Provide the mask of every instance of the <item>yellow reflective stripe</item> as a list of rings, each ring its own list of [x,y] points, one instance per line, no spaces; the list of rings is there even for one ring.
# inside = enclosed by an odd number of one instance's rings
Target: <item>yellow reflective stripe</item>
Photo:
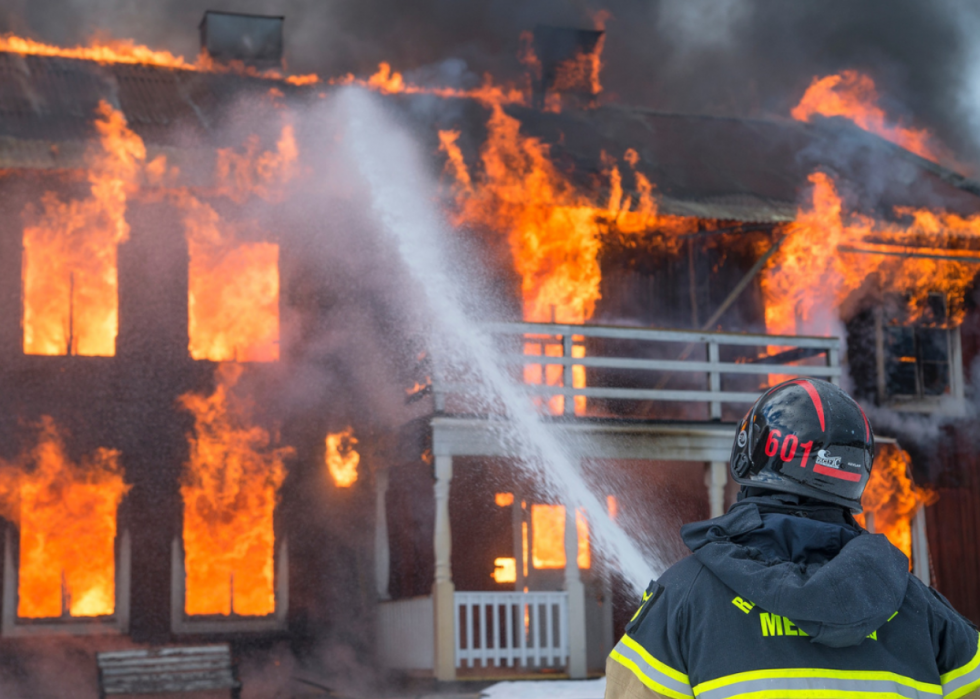
[[[692,693],[683,693],[676,691],[657,682],[645,674],[637,665],[634,661],[623,656],[614,649],[610,654],[610,658],[630,670],[637,679],[648,688],[657,693],[675,699],[691,699]]]
[[[971,661],[959,668],[950,671],[942,675],[940,679],[941,683],[945,685],[954,680],[970,672],[980,666],[980,635],[978,635],[978,648]]]
[[[909,699],[905,695],[897,693],[874,691],[867,692],[858,690],[843,690],[833,688],[829,689],[784,689],[755,691],[733,695],[739,699]]]
[[[786,669],[750,671],[727,676],[699,684],[693,688],[696,695],[732,685],[759,680],[802,679],[825,679],[855,681],[869,681],[890,682],[926,693],[942,696],[942,688],[938,685],[919,681],[890,672],[878,671],[842,671],[817,668],[790,668]],[[789,696],[794,690],[776,691],[776,695]],[[763,696],[766,692],[752,692],[752,696]],[[854,694],[858,696],[866,693],[855,689]],[[821,691],[819,690],[796,690],[800,691]]]
[[[651,655],[637,642],[628,636],[624,636],[621,640],[623,644],[638,654],[641,658],[652,666],[658,671],[679,682],[689,684],[689,680],[688,676],[674,669],[658,660]]]

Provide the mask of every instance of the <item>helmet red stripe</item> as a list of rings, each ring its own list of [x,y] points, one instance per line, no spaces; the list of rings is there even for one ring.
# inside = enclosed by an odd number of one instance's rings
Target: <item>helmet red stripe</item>
[[[861,474],[823,466],[817,463],[814,467],[814,472],[824,475],[852,482],[856,482],[861,480]]]
[[[870,442],[871,436],[870,426],[866,415],[862,408],[858,405],[860,411],[864,420],[866,428],[866,442]]]
[[[820,396],[813,384],[806,380],[802,379],[792,381],[792,383],[801,386],[809,395],[815,407],[822,431],[826,432],[824,410]]]

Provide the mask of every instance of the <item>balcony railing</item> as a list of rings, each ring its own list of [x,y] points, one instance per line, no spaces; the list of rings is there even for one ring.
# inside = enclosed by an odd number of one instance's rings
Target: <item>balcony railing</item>
[[[504,361],[522,373],[529,393],[541,397],[542,404],[565,415],[590,414],[582,409],[583,401],[636,401],[706,403],[709,419],[720,420],[724,403],[751,404],[773,380],[799,376],[818,377],[837,383],[841,375],[838,338],[666,330],[608,326],[530,323],[493,323],[486,326],[495,338]],[[467,395],[473,393],[473,385],[462,378],[436,375],[432,387],[437,411],[453,411],[454,396],[465,406]],[[601,375],[594,385],[586,385],[586,371],[590,372],[589,382]]]

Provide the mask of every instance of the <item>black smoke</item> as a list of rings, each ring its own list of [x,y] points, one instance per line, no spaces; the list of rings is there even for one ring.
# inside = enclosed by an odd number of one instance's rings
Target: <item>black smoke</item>
[[[781,0],[496,0],[473,2],[450,0],[186,0],[5,0],[0,3],[0,31],[12,31],[53,43],[74,45],[99,33],[132,39],[192,58],[198,50],[197,24],[206,9],[286,15],[286,50],[290,71],[331,75],[372,72],[381,60],[425,78],[453,81],[477,80],[487,71],[504,80],[520,79],[522,70],[517,58],[519,33],[539,23],[590,27],[597,11],[608,10],[605,81],[606,98],[668,111],[746,116],[786,116],[814,76],[856,67],[875,78],[890,115],[931,129],[967,163],[980,162],[980,140],[974,137],[971,91],[974,35],[980,27],[980,7],[952,0],[926,3],[919,0],[800,0],[792,3]]]

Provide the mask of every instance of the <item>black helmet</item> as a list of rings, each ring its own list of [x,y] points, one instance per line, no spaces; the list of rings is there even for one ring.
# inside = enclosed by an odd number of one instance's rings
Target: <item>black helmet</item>
[[[874,454],[874,438],[866,416],[858,404],[839,387],[822,380],[803,378],[784,382],[768,390],[753,406],[740,423],[732,453],[730,468],[734,480],[742,485],[796,494],[838,504],[859,513],[862,509],[860,500],[870,475]]]

